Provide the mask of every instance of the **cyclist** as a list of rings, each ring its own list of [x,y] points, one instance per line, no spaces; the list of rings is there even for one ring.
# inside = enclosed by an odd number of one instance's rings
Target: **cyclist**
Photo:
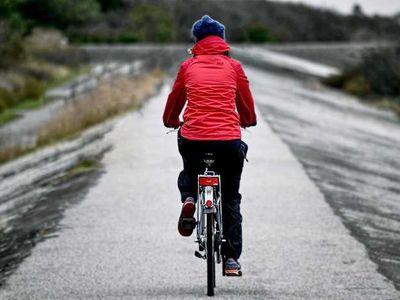
[[[179,128],[181,124],[179,116],[187,101],[186,108],[183,115],[183,123],[178,133],[178,148],[183,160],[183,169],[178,176],[178,187],[181,193],[182,209],[178,224],[178,231],[183,236],[190,236],[193,230],[181,227],[182,218],[193,218],[197,199],[197,175],[204,172],[203,160],[204,153],[211,152],[215,154],[215,161],[213,169],[221,175],[224,236],[228,242],[224,244],[222,251],[227,275],[239,276],[240,265],[238,261],[242,251],[242,217],[240,211],[241,196],[239,189],[241,174],[248,147],[241,139],[241,132],[240,127],[256,126],[256,117],[253,98],[249,87],[249,83],[240,63],[228,56],[230,48],[225,39],[225,26],[205,14],[201,19],[196,21],[192,27],[192,33],[196,44],[191,50],[192,57],[184,61],[181,65],[166,104],[163,116],[164,126],[172,128]]]

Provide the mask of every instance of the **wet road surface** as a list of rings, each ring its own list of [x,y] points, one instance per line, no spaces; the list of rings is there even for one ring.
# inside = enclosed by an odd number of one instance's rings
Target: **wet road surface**
[[[182,238],[177,233],[176,224],[180,208],[176,179],[181,167],[174,134],[167,135],[161,123],[162,109],[170,87],[166,86],[141,112],[122,117],[105,139],[115,147],[103,157],[104,173],[95,185],[90,189],[82,202],[68,209],[60,223],[57,237],[38,244],[0,290],[0,299],[191,299],[206,298],[205,262],[192,256],[195,249],[194,238]],[[282,141],[260,117],[258,126],[243,134],[250,148],[242,180],[242,210],[244,217],[244,251],[241,259],[244,275],[241,279],[217,277],[216,299],[398,299],[400,294],[389,281],[376,270],[376,266],[368,257],[364,246],[350,235],[338,216],[334,214],[319,190],[309,178],[302,166]],[[256,99],[263,105],[266,95],[263,89],[270,75],[263,73],[261,79],[253,84]],[[292,96],[289,89],[287,97]]]
[[[5,212],[1,212],[2,218],[7,216],[7,220],[2,219],[2,225],[7,224],[0,228],[0,289],[5,283],[7,279],[24,259],[30,255],[32,250],[36,244],[47,239],[58,237],[59,224],[66,209],[80,202],[84,197],[89,187],[94,184],[101,174],[100,170],[94,170],[77,176],[52,179],[51,183],[41,184],[41,186],[31,191],[23,196],[26,200],[12,206]]]
[[[265,95],[257,102],[263,116],[299,159],[309,175],[315,182],[336,214],[340,216],[353,235],[367,247],[369,255],[378,265],[380,270],[400,288],[400,121],[394,114],[366,106],[355,99],[340,93],[305,82],[296,81],[289,79],[279,79],[275,76],[253,70],[250,75],[257,93]]]

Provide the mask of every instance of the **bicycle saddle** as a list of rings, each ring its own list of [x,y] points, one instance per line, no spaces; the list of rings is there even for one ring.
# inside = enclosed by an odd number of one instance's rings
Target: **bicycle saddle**
[[[203,161],[205,162],[208,167],[209,167],[213,164],[215,160],[215,156],[214,153],[205,153]]]

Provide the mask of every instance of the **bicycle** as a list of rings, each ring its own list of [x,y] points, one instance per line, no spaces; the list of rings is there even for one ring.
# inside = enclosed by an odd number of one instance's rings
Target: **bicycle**
[[[225,242],[223,235],[222,201],[221,186],[221,176],[210,169],[215,161],[214,153],[205,153],[204,163],[206,164],[205,172],[198,175],[198,190],[197,213],[197,239],[196,241],[199,245],[199,251],[195,251],[195,256],[207,260],[207,296],[214,296],[214,288],[216,287],[215,264],[220,264],[222,261],[222,275],[225,276],[225,266],[223,257],[221,253],[222,246]],[[204,255],[199,252],[205,251]]]
[[[195,242],[198,243],[199,250],[194,252],[195,256],[202,259],[207,260],[207,296],[213,296],[216,285],[215,264],[222,264],[222,276],[230,276],[225,271],[225,258],[222,254],[221,251],[227,241],[224,239],[223,232],[222,204],[221,181],[221,176],[211,169],[215,161],[215,157],[214,153],[205,153],[203,161],[206,166],[204,174],[198,174],[197,187],[197,220],[194,218],[186,218],[182,219],[181,224],[182,228],[194,230],[197,226],[197,238]],[[239,274],[233,276],[242,276],[242,273],[239,269]],[[206,252],[203,254],[199,252]]]

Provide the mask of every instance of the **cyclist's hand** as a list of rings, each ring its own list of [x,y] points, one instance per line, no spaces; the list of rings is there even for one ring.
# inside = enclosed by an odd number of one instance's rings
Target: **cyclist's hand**
[[[184,123],[178,120],[176,122],[172,123],[164,123],[164,126],[168,128],[171,128],[178,129],[181,125],[182,124]]]
[[[241,126],[244,130],[245,129],[249,127],[253,127],[257,125],[257,121],[253,122],[255,123],[249,124],[241,124]]]

